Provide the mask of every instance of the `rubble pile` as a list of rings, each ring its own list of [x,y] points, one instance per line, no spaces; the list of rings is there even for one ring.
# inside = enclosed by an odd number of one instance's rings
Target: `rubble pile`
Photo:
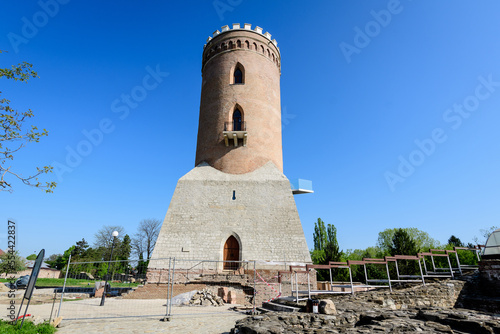
[[[204,289],[200,291],[198,291],[190,298],[189,305],[213,306],[220,306],[224,305],[224,300],[209,290],[208,289]]]

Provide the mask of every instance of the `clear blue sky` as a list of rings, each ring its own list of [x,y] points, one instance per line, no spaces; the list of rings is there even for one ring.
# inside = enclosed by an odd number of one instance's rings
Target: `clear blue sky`
[[[283,114],[284,171],[287,177],[312,179],[315,193],[295,197],[308,245],[312,248],[313,225],[318,217],[336,226],[341,250],[375,246],[378,233],[386,228],[417,227],[443,243],[453,234],[467,243],[480,234],[479,229],[500,225],[500,65],[499,2],[491,0],[446,2],[424,1],[271,1],[226,0],[214,1],[94,1],[43,0],[1,3],[0,42],[0,68],[24,61],[32,62],[41,77],[26,84],[1,80],[1,93],[19,110],[30,108],[35,112],[34,124],[49,130],[49,136],[19,152],[13,166],[26,174],[36,165],[57,163],[68,167],[52,177],[59,183],[52,195],[14,182],[14,193],[0,192],[0,244],[6,249],[7,218],[15,218],[18,226],[17,247],[24,256],[45,247],[47,255],[62,252],[83,237],[92,244],[94,233],[104,225],[122,225],[131,236],[143,218],[163,219],[178,179],[194,167],[201,81],[201,55],[207,36],[225,24],[248,23],[262,27],[276,38],[282,54],[281,99]],[[149,80],[145,91],[143,80],[150,71],[157,71],[157,82]],[[138,98],[127,106],[121,97],[133,93]],[[85,152],[81,159],[68,159],[69,151]],[[85,132],[93,133],[94,144],[85,146]],[[102,137],[94,134],[101,126]]]

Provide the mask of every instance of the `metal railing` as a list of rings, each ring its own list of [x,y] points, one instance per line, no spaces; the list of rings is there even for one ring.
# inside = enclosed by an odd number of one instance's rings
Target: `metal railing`
[[[224,125],[224,131],[246,131],[246,122],[243,121],[239,123],[235,122],[225,122]]]

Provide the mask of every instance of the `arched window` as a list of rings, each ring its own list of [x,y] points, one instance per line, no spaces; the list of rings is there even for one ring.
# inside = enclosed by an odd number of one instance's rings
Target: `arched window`
[[[239,40],[237,40],[237,44],[236,42],[237,48],[241,48],[241,41]]]
[[[238,62],[234,67],[233,69],[232,76],[230,79],[230,83],[233,84],[244,84],[246,80],[245,77],[245,69],[243,65],[242,64]]]
[[[233,49],[233,42],[231,41],[229,41],[229,49]]]
[[[239,109],[236,108],[233,113],[233,131],[242,131],[242,115]]]
[[[234,84],[239,84],[243,83],[243,74],[240,68],[236,68],[234,72]]]
[[[254,50],[257,51],[257,44],[255,43],[253,43]]]
[[[247,49],[250,49],[250,46],[249,41],[245,41],[245,45]]]
[[[265,50],[263,46],[261,44],[260,49],[261,47],[261,53],[265,54]]]

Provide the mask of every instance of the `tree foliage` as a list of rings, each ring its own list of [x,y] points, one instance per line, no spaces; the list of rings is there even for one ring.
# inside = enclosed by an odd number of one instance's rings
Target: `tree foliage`
[[[43,137],[49,135],[46,129],[39,131],[37,127],[33,125],[30,127],[26,124],[30,118],[34,117],[34,112],[30,109],[23,112],[18,111],[10,106],[11,101],[5,98],[0,98],[0,191],[6,191],[13,192],[13,187],[10,178],[17,179],[27,185],[43,189],[47,192],[51,193],[56,186],[56,182],[47,182],[43,183],[39,181],[39,175],[51,173],[53,168],[49,166],[36,167],[36,172],[30,176],[24,176],[19,172],[12,169],[11,161],[14,161],[14,155],[29,143],[34,142],[38,142]],[[15,81],[27,82],[29,78],[34,78],[38,77],[36,72],[32,68],[32,64],[24,62],[10,68],[0,68],[0,78],[11,79]]]
[[[315,225],[313,237],[314,241],[314,250],[311,251],[311,257],[314,264],[327,264],[331,261],[340,261],[343,255],[343,251],[340,251],[337,239],[337,231],[334,225],[328,224],[327,228],[324,223],[319,217]],[[318,280],[326,280],[329,276],[329,271],[319,270],[318,273]]]
[[[392,241],[390,248],[390,255],[416,255],[420,250],[416,242],[405,229],[400,228],[395,231],[393,236]],[[398,264],[400,274],[410,275],[415,274],[417,269],[417,265],[416,261],[408,260],[401,260]],[[393,271],[395,268],[390,269]]]
[[[397,230],[401,230],[405,231],[408,235],[415,243],[415,245],[418,251],[427,251],[431,248],[440,248],[440,243],[436,240],[430,237],[428,233],[420,230],[416,228],[394,228],[392,229],[387,229],[379,233],[377,245],[382,251],[386,255],[391,254],[391,249],[393,242],[393,238]]]
[[[95,234],[101,238],[98,243],[97,240],[94,248],[90,247],[88,243],[85,239],[78,241],[64,252],[64,254],[52,255],[46,261],[51,267],[61,270],[65,270],[71,254],[71,263],[69,272],[73,275],[85,272],[101,278],[107,273],[108,261],[112,260],[121,262],[114,263],[110,269],[111,273],[124,273],[130,271],[128,260],[131,253],[131,239],[126,233],[121,239],[118,237],[114,240],[113,257],[111,260],[111,252],[113,241],[112,231],[119,230],[123,232],[124,228],[117,226],[105,226]],[[105,236],[109,230],[110,239]]]
[[[456,247],[464,247],[464,245],[459,238],[453,235],[448,239],[447,244]]]
[[[398,228],[394,233],[390,247],[390,255],[394,256],[395,255],[416,255],[420,250],[415,241],[405,229]]]
[[[420,252],[425,252],[431,249],[440,249],[451,250],[455,247],[464,247],[464,243],[457,237],[453,235],[449,238],[446,246],[442,245],[437,241],[429,236],[427,232],[421,231],[416,228],[399,228],[387,229],[379,233],[378,237],[377,246],[354,250],[348,249],[344,252],[339,250],[336,230],[333,225],[326,225],[319,217],[314,227],[314,248],[311,252],[311,257],[314,264],[326,264],[330,261],[346,262],[350,260],[361,260],[365,258],[377,258],[381,259],[389,255],[416,255]],[[403,260],[399,259],[398,266],[400,275],[420,275],[418,262],[414,260]],[[366,264],[367,276],[371,279],[387,279],[387,270],[384,265],[372,264]],[[476,253],[470,250],[457,250],[459,260],[462,265],[477,265],[478,261]],[[352,265],[351,270],[353,281],[365,282],[365,273],[362,265]],[[349,275],[347,270],[339,269],[332,269],[332,281],[349,281]],[[448,267],[448,259],[441,257],[434,257],[435,267],[442,268]],[[317,281],[329,280],[329,272],[325,270],[318,270]],[[493,226],[488,229],[480,230],[485,240],[497,227]],[[389,265],[390,277],[396,277],[396,269],[394,265]],[[429,257],[425,257],[427,268],[432,268],[432,263]],[[449,258],[455,268],[458,264],[454,255]],[[474,248],[472,244],[468,242],[467,247]]]
[[[25,263],[25,259],[19,255],[20,254],[16,251],[17,252],[7,252],[1,255],[0,256],[0,273],[4,273],[8,274],[18,272],[26,269]]]
[[[325,258],[329,261],[333,261],[337,262],[341,260],[342,253],[339,248],[339,245],[337,239],[337,230],[335,226],[330,224],[328,224],[327,231],[327,242],[324,249],[325,253]]]

